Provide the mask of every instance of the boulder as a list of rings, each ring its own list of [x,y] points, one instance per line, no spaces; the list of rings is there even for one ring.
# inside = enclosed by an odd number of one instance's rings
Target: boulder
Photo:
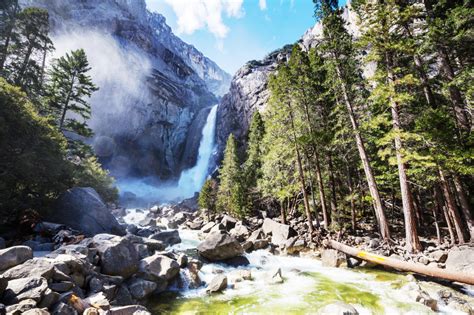
[[[186,266],[188,262],[188,256],[184,255],[186,254],[181,253],[180,255],[179,253],[179,257],[178,255],[177,261],[180,267],[182,268],[186,267]]]
[[[252,241],[253,242],[259,239],[260,239],[264,238],[264,234],[262,228],[259,228],[251,233],[251,234],[247,239],[248,241]]]
[[[238,221],[234,218],[228,215],[224,215],[224,216],[221,221],[221,223],[224,227],[226,231],[229,231],[236,226],[237,222]]]
[[[204,241],[199,244],[197,248],[200,255],[212,261],[216,261],[223,260],[235,257],[243,254],[243,249],[239,242],[234,238],[225,232],[219,231],[208,234]]]
[[[178,230],[169,230],[165,231],[159,232],[149,237],[152,239],[160,241],[169,246],[181,243],[181,238],[180,238]]]
[[[78,315],[78,312],[71,306],[63,302],[60,302],[53,308],[52,313],[54,315]]]
[[[300,253],[299,252],[304,250],[306,246],[306,244],[305,240],[299,239],[295,238],[297,237],[291,237],[285,244],[286,252],[291,255],[296,254]]]
[[[207,286],[206,291],[208,293],[215,293],[220,292],[227,288],[227,277],[224,275],[220,274],[220,275],[215,276],[211,281],[209,285]]]
[[[26,299],[17,304],[8,306],[6,309],[7,314],[12,315],[17,315],[24,314],[24,313],[33,309],[36,307],[36,301],[35,301],[31,299]]]
[[[153,281],[160,281],[164,280],[167,281],[171,280],[179,274],[180,268],[179,264],[174,260],[168,257],[163,255],[156,254],[141,260],[139,264],[139,271],[140,275],[143,275],[145,279]]]
[[[232,258],[221,261],[226,264],[233,267],[246,266],[250,264],[249,260],[244,256],[237,256]]]
[[[235,270],[230,273],[228,278],[230,283],[235,283],[240,282],[246,280],[252,280],[251,270]]]
[[[248,238],[249,234],[249,231],[247,227],[240,221],[235,225],[235,227],[230,230],[229,234],[236,238],[237,240],[241,242]]]
[[[15,246],[4,249],[0,250],[0,271],[8,269],[21,264],[28,260],[33,258],[33,252],[31,248],[27,246]]]
[[[128,283],[128,287],[129,291],[134,298],[140,300],[145,298],[151,294],[157,287],[157,284],[154,282],[146,280],[139,278],[132,278]]]
[[[81,231],[86,235],[91,236],[102,233],[107,233],[121,235],[125,235],[125,229],[121,226],[94,189],[89,187],[75,187],[62,194],[56,203],[54,210],[48,219],[53,222],[64,224],[77,230]]]
[[[284,245],[289,238],[293,236],[297,235],[296,231],[288,225],[282,224],[268,218],[267,217],[264,221],[262,228],[263,232],[267,235],[271,234],[272,236],[271,242],[277,246]]]
[[[211,221],[207,223],[201,228],[201,232],[205,233],[209,233],[212,228],[216,225],[216,223],[212,221]]]
[[[102,273],[109,275],[127,278],[134,274],[138,268],[139,256],[135,247],[128,239],[118,236],[107,234],[99,234],[94,237],[90,246],[96,248],[100,258],[100,262]]]
[[[33,277],[43,277],[47,279],[51,279],[54,273],[55,265],[57,264],[64,265],[56,262],[52,259],[42,257],[40,258],[34,258],[29,260],[22,264],[12,268],[3,273],[2,277],[9,279],[15,279]]]
[[[23,315],[48,315],[50,314],[47,308],[35,308],[30,310],[29,310],[23,313]]]
[[[6,247],[6,243],[5,238],[4,240],[1,236],[0,238],[0,249],[4,249]]]
[[[49,289],[47,289],[43,294],[41,301],[38,306],[41,308],[49,308],[53,305],[58,302],[60,298],[60,294]]]
[[[266,248],[269,244],[269,242],[265,239],[258,239],[254,241],[253,242],[253,249],[256,250],[262,249]]]
[[[323,266],[332,267],[338,267],[343,263],[344,259],[340,258],[338,251],[333,249],[326,249],[322,251],[321,255],[321,259]]]
[[[151,314],[144,306],[138,305],[130,305],[126,306],[120,307],[115,307],[110,309],[107,314],[110,315],[151,315]]]
[[[474,247],[464,246],[459,248],[450,250],[446,261],[446,269],[453,271],[463,272],[467,274],[474,274]]]
[[[357,315],[359,314],[356,309],[352,306],[348,304],[341,302],[338,301],[327,305],[322,308],[318,311],[318,314],[323,315]]]
[[[1,275],[0,278],[0,297],[1,297],[4,291],[7,287],[8,283],[8,279],[4,278]]]
[[[12,304],[17,303],[23,300],[30,299],[36,302],[40,301],[42,297],[44,292],[48,289],[48,284],[46,279],[41,277],[32,277],[28,278],[25,278],[10,280],[6,289],[4,293],[4,299],[3,299],[6,304]]]
[[[437,250],[433,252],[428,255],[433,258],[436,262],[443,263],[445,263],[448,257],[448,254],[443,250]]]

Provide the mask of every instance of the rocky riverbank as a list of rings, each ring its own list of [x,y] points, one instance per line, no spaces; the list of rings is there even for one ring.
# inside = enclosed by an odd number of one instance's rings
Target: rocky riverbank
[[[202,211],[193,211],[191,206],[156,206],[149,209],[115,209],[111,212],[91,190],[79,189],[62,198],[61,204],[69,205],[76,215],[78,223],[73,228],[63,223],[74,217],[68,214],[58,219],[59,223],[36,222],[28,240],[0,240],[0,314],[149,314],[144,305],[170,290],[203,289],[209,294],[231,289],[243,281],[252,281],[259,272],[250,262],[251,252],[263,250],[274,255],[320,258],[324,266],[339,267],[347,264],[346,258],[341,256],[337,252],[320,247],[321,241],[329,236],[317,233],[310,240],[306,233],[304,220],[290,217],[288,226],[274,218],[262,217],[241,221],[227,215],[216,215],[210,218]],[[400,259],[407,259],[454,270],[472,272],[474,249],[468,246],[456,248],[435,247],[417,256],[407,256],[396,246],[388,247],[377,239],[362,236],[345,238],[346,242],[386,255],[399,255]],[[430,282],[420,281],[410,275],[405,278],[410,301],[425,305],[434,311],[445,308],[467,314],[473,314],[472,288],[459,285],[454,289]],[[294,271],[286,271],[285,266],[275,266],[265,274],[265,284],[281,284],[288,281]],[[320,308],[327,313],[334,314],[344,312],[358,314],[353,305],[339,301]],[[183,246],[181,234],[187,230],[202,239],[195,248]],[[217,265],[228,266],[232,269],[217,268],[202,278],[201,268]],[[79,211],[78,204],[86,205],[90,212]],[[88,220],[80,219],[92,215]]]

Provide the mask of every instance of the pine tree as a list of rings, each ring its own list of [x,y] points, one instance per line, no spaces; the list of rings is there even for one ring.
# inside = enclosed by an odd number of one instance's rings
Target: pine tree
[[[247,212],[245,205],[245,198],[242,183],[242,172],[238,155],[235,138],[232,133],[231,135],[229,135],[224,153],[224,158],[219,173],[219,184],[217,200],[217,210],[221,212],[227,212],[238,217],[243,217]]]
[[[87,74],[90,69],[86,54],[82,48],[67,54],[54,61],[50,75],[48,91],[49,105],[55,112],[60,130],[70,130],[84,136],[91,136],[91,131],[87,125],[87,121],[90,117],[91,111],[91,107],[87,100],[98,89],[92,81],[91,77]],[[82,121],[66,115],[71,112],[81,117]]]
[[[342,102],[346,105],[360,157],[364,170],[372,199],[379,228],[381,235],[384,240],[390,240],[390,233],[386,216],[381,200],[379,191],[372,167],[367,153],[365,141],[362,136],[355,110],[356,101],[360,95],[360,78],[361,76],[352,38],[345,28],[340,9],[337,6],[337,1],[331,0],[314,0],[316,16],[321,19],[323,26],[323,41],[321,49],[323,54],[327,54],[328,77],[333,78],[332,89],[336,95],[340,90]]]
[[[208,219],[210,219],[210,215],[216,211],[217,186],[217,184],[215,180],[211,179],[207,179],[204,184],[199,194],[198,200],[198,204],[200,208],[208,210],[207,211]]]
[[[11,43],[15,36],[15,25],[20,8],[17,0],[5,0],[0,3],[0,41],[1,45],[0,52],[0,74],[4,75],[3,74],[4,66],[8,56],[11,51]]]
[[[258,110],[253,114],[249,129],[248,140],[248,146],[246,154],[247,158],[244,164],[245,182],[245,186],[251,188],[256,187],[257,181],[260,176],[261,171],[262,157],[262,143],[265,132],[264,122],[263,121],[261,115]]]

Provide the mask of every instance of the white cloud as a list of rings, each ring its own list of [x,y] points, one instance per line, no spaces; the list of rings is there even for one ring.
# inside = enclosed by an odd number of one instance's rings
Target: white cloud
[[[229,32],[229,28],[224,24],[223,19],[224,14],[228,17],[239,18],[243,16],[244,12],[242,6],[244,0],[165,0],[166,3],[171,6],[177,17],[177,23],[178,27],[177,32],[179,34],[191,34],[200,29],[206,28],[218,38],[225,38]]]
[[[259,6],[261,10],[265,10],[267,9],[267,5],[266,0],[259,0]]]

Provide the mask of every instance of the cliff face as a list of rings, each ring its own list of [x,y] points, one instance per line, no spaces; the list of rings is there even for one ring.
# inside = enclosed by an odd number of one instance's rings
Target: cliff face
[[[92,68],[91,72],[94,82],[101,88],[92,98],[92,118],[89,123],[96,135],[92,143],[102,162],[117,176],[158,176],[162,178],[176,177],[182,168],[192,166],[196,159],[197,149],[184,150],[188,135],[203,127],[206,119],[202,113],[208,112],[208,108],[218,102],[218,98],[227,91],[230,83],[230,76],[195,48],[181,40],[172,33],[163,16],[147,11],[145,0],[60,0],[20,0],[21,6],[35,6],[47,9],[50,13],[51,31],[56,50],[55,56],[59,56],[72,49],[85,48]]]

